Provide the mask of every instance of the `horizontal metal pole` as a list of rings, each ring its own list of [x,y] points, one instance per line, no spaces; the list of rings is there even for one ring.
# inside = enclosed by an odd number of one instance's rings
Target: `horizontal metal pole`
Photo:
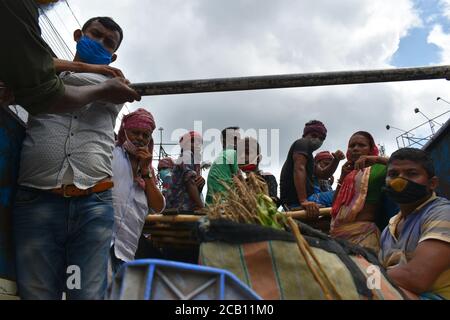
[[[450,80],[450,65],[441,66],[372,70],[326,72],[294,74],[257,76],[228,78],[205,79],[173,81],[141,83],[136,83],[131,85],[140,95],[161,95],[195,93],[227,91],[233,91],[301,87],[370,83],[419,80],[444,79]]]

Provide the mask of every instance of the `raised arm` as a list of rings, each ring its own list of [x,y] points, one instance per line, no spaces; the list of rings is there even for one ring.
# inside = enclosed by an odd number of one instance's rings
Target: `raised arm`
[[[323,169],[316,165],[315,168],[315,175],[320,179],[327,179],[331,177],[334,173],[339,165],[340,161],[345,159],[345,156],[343,152],[339,150],[337,150],[337,151],[333,153],[333,159],[331,163],[326,167],[324,168]]]

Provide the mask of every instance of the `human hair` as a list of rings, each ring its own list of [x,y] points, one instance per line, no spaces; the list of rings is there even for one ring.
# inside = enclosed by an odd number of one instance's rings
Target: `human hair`
[[[226,137],[227,132],[228,130],[232,130],[235,131],[240,129],[240,127],[236,126],[230,126],[232,127],[227,127],[222,130],[221,133],[222,141],[224,141]]]
[[[363,131],[356,131],[350,138],[350,139],[356,135],[360,135],[366,138],[369,142],[370,150],[373,150],[376,145],[373,137],[369,132]]]
[[[95,17],[91,18],[83,25],[82,30],[84,33],[88,27],[94,22],[97,21],[103,25],[106,28],[112,31],[116,31],[120,34],[119,42],[117,45],[116,51],[118,49],[123,39],[123,33],[122,29],[112,18],[108,17]]]
[[[260,148],[260,146],[257,140],[258,139],[256,139],[252,137],[245,137],[244,140],[244,145],[246,149],[248,148],[249,151],[251,151],[251,147],[254,146],[256,146],[256,152],[258,156],[261,153]]]
[[[221,141],[224,149],[226,146],[227,131],[231,130],[236,131],[236,130],[240,130],[240,127],[236,126],[225,127],[221,132]],[[236,143],[236,141],[233,142]]]
[[[407,160],[418,163],[425,169],[430,178],[435,176],[435,170],[434,165],[430,156],[428,153],[420,149],[414,148],[401,148],[393,153],[390,157],[388,163],[388,167],[394,160]]]

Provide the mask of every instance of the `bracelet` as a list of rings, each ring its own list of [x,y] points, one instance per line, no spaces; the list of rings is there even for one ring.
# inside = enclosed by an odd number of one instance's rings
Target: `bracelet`
[[[146,174],[141,174],[141,177],[144,179],[152,179],[153,177],[153,175],[151,171],[150,171]]]

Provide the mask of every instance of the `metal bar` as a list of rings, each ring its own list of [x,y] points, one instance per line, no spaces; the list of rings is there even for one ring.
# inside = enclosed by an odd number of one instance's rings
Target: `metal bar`
[[[411,133],[411,131],[418,129],[420,127],[425,125],[431,121],[433,121],[433,120],[442,116],[449,112],[450,112],[450,110],[447,111],[433,118],[428,121],[426,121],[413,128],[406,132],[404,133]]]
[[[131,85],[140,95],[161,95],[212,92],[250,90],[301,87],[353,84],[404,81],[440,79],[450,79],[450,65],[443,66],[424,67],[353,71],[346,71],[274,75],[243,77],[189,80],[157,82],[141,83],[136,83]]]

